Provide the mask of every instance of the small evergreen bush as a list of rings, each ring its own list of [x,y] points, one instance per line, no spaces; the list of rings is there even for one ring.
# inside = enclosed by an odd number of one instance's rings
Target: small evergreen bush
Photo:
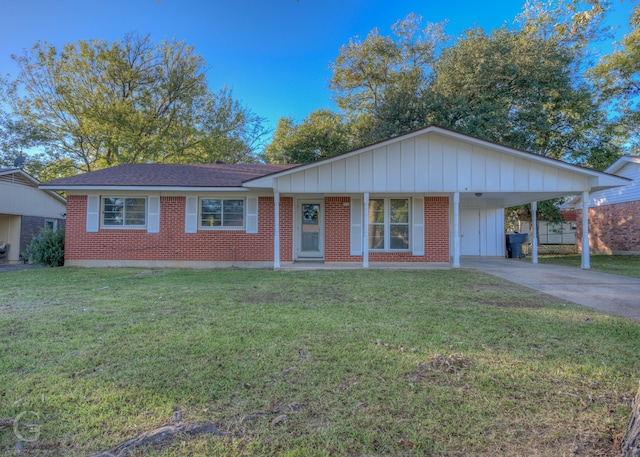
[[[38,235],[34,237],[24,253],[23,258],[27,259],[31,263],[46,265],[53,267],[62,266],[64,263],[64,252],[65,234],[64,229],[53,230],[49,227],[45,227],[40,231]]]

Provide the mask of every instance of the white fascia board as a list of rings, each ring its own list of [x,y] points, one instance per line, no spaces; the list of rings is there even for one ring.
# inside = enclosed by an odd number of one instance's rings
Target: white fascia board
[[[590,188],[589,191],[593,192],[609,188],[625,186],[632,182],[631,179],[609,174],[602,173],[598,176],[593,176],[589,181]]]
[[[621,169],[628,163],[640,163],[640,157],[632,156],[623,156],[620,158],[609,167],[605,171],[606,173],[615,174]]]
[[[54,191],[45,190],[45,192],[62,203],[66,205],[67,202],[66,199]]]
[[[249,192],[250,189],[243,187],[173,187],[143,186],[50,186],[42,185],[38,188],[45,190],[56,190],[72,192],[81,191],[101,192],[104,191],[126,191],[137,192],[142,191],[165,192],[223,192],[236,191]]]

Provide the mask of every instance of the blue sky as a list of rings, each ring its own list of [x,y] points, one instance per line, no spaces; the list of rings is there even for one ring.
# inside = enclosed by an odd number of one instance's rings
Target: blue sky
[[[447,34],[455,36],[469,27],[478,26],[489,29],[512,23],[525,0],[460,0],[444,2],[440,0],[159,0],[20,0],[0,0],[0,74],[17,74],[10,55],[31,47],[38,39],[59,46],[82,39],[98,38],[112,41],[130,32],[149,34],[156,41],[174,37],[196,47],[196,52],[203,56],[209,67],[208,77],[210,88],[216,90],[224,85],[232,88],[235,97],[257,114],[267,119],[270,128],[274,128],[280,116],[291,116],[299,120],[319,108],[333,108],[327,83],[331,75],[329,64],[337,57],[340,47],[356,35],[364,38],[371,29],[378,26],[383,34],[389,33],[391,24],[412,12],[421,15],[427,22],[437,22],[448,19]],[[621,4],[614,0],[617,11],[612,20],[613,24],[626,25],[630,2],[626,0]]]

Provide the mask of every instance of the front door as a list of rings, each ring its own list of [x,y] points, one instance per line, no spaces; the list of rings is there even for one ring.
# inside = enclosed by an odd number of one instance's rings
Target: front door
[[[323,235],[322,204],[318,201],[307,201],[298,203],[297,212],[297,259],[319,259],[323,258]]]

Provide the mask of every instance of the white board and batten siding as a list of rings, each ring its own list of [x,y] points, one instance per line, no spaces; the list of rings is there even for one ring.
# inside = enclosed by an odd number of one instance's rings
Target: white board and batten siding
[[[388,193],[426,193],[473,192],[556,192],[577,193],[588,187],[588,177],[564,168],[509,154],[480,145],[430,132],[366,150],[357,154],[351,154],[274,178],[274,189],[281,193],[314,193],[343,194],[367,192],[383,194]]]

